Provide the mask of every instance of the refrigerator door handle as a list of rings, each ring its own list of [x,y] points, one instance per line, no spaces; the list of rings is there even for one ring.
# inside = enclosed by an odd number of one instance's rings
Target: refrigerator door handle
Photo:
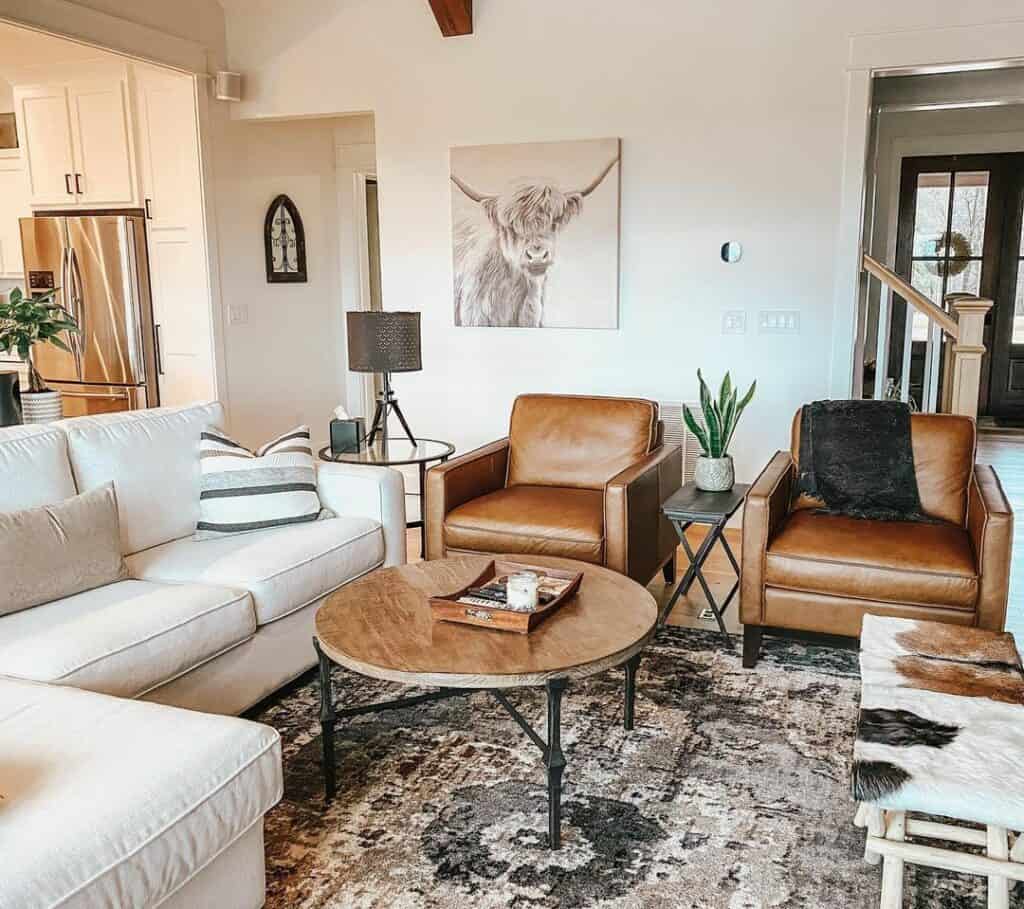
[[[60,278],[64,307],[70,315],[74,316],[73,309],[74,305],[71,296],[72,289],[69,269],[70,247],[63,247],[61,254],[61,276]]]
[[[68,332],[68,339],[75,358],[79,379],[83,379],[83,361],[87,337],[87,327],[83,291],[83,283],[76,253],[74,247],[68,247],[68,253],[70,285],[71,313],[79,327],[79,332]]]

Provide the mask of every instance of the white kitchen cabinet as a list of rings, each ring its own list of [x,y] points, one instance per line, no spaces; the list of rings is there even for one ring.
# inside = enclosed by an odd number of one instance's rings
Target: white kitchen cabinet
[[[37,207],[82,208],[111,207],[137,207],[140,203],[135,169],[127,68],[104,74],[88,74],[51,83],[15,86],[16,116],[26,155],[32,204]]]
[[[68,88],[75,164],[75,189],[78,203],[86,207],[107,206],[133,207],[138,204],[138,194],[132,166],[133,153],[126,79],[93,79],[73,82]]]
[[[24,281],[19,219],[31,215],[28,179],[20,149],[0,150],[0,279],[12,280],[21,286]]]
[[[15,97],[17,126],[22,146],[25,152],[31,200],[36,205],[64,205],[75,201],[73,179],[75,168],[71,123],[66,85],[59,84],[15,88]]]
[[[186,76],[138,64],[134,72],[137,147],[146,213],[154,319],[157,325],[160,353],[159,371],[161,404],[172,405],[216,398],[211,308],[194,81]]]

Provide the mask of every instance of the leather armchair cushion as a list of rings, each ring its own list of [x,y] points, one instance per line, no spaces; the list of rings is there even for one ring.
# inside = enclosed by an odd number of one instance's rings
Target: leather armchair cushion
[[[657,404],[648,400],[581,396],[521,395],[515,400],[510,425],[510,449],[507,486],[525,485],[579,488],[602,490],[610,479],[640,460],[654,448],[659,429]]]
[[[932,524],[862,520],[801,510],[793,512],[768,547],[765,564],[765,581],[767,586],[820,594],[884,602],[938,606],[955,609],[973,610],[978,597],[979,581],[973,549],[965,528],[949,523]]]
[[[604,551],[603,491],[597,490],[515,485],[472,500],[449,512],[444,523],[444,540],[446,549],[498,553],[539,554],[571,558],[597,564],[602,564]]]

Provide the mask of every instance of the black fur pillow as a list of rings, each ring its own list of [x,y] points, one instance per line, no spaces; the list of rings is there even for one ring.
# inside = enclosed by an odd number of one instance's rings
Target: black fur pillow
[[[916,478],[912,448],[909,407],[902,402],[865,400],[816,401],[802,409],[797,492],[822,501],[824,512],[874,520],[931,522],[922,510]]]

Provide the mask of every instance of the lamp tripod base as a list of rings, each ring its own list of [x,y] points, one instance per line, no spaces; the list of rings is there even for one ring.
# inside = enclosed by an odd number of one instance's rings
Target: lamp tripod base
[[[386,449],[388,434],[388,421],[392,412],[397,417],[407,438],[411,444],[415,445],[415,439],[400,407],[397,399],[391,387],[389,373],[384,373],[384,389],[378,397],[371,427],[366,438],[367,447],[373,445],[379,433],[383,444]]]

